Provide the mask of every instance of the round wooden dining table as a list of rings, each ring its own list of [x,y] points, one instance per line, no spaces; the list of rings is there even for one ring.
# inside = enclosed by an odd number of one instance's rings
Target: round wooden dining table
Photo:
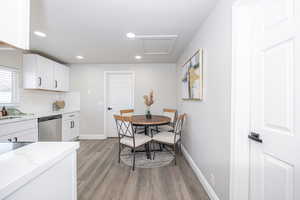
[[[157,126],[169,124],[171,120],[171,118],[165,116],[157,115],[151,115],[151,118],[149,119],[145,116],[147,115],[133,115],[132,117],[132,121],[133,125],[138,126]]]
[[[132,124],[135,126],[143,126],[145,129],[145,134],[152,137],[151,130],[150,132],[150,127],[156,127],[169,124],[171,122],[171,118],[165,116],[157,115],[151,115],[151,118],[147,118],[146,115],[133,115],[132,118]],[[148,160],[149,158],[150,160],[150,149],[148,144],[146,145],[145,146],[145,151],[141,151],[144,152],[146,152]]]

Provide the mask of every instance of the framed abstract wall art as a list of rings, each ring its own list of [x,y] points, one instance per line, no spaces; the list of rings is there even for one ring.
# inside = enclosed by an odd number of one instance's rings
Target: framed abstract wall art
[[[202,100],[203,98],[203,49],[199,49],[182,67],[182,76],[181,80],[182,90],[182,99],[185,100]]]

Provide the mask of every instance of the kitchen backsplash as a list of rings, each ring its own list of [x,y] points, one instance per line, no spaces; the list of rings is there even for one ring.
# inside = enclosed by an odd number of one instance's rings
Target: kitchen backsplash
[[[20,89],[20,102],[17,108],[26,113],[32,113],[49,112],[53,110],[53,102],[57,101],[58,100],[64,100],[66,103],[65,110],[80,110],[80,93],[78,92],[72,92],[64,93],[58,92],[42,91],[28,90]]]

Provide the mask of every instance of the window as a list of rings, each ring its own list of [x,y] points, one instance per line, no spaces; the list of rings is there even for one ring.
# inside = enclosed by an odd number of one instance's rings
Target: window
[[[17,103],[18,101],[18,72],[16,69],[4,67],[0,66],[0,105],[8,105],[12,104],[13,105]]]

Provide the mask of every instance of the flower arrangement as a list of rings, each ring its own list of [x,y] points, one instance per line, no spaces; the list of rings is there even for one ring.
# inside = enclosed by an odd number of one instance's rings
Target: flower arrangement
[[[151,114],[150,109],[151,107],[154,103],[154,94],[153,90],[151,90],[149,95],[144,95],[144,102],[147,107],[146,113],[146,117],[150,119],[151,118]]]

